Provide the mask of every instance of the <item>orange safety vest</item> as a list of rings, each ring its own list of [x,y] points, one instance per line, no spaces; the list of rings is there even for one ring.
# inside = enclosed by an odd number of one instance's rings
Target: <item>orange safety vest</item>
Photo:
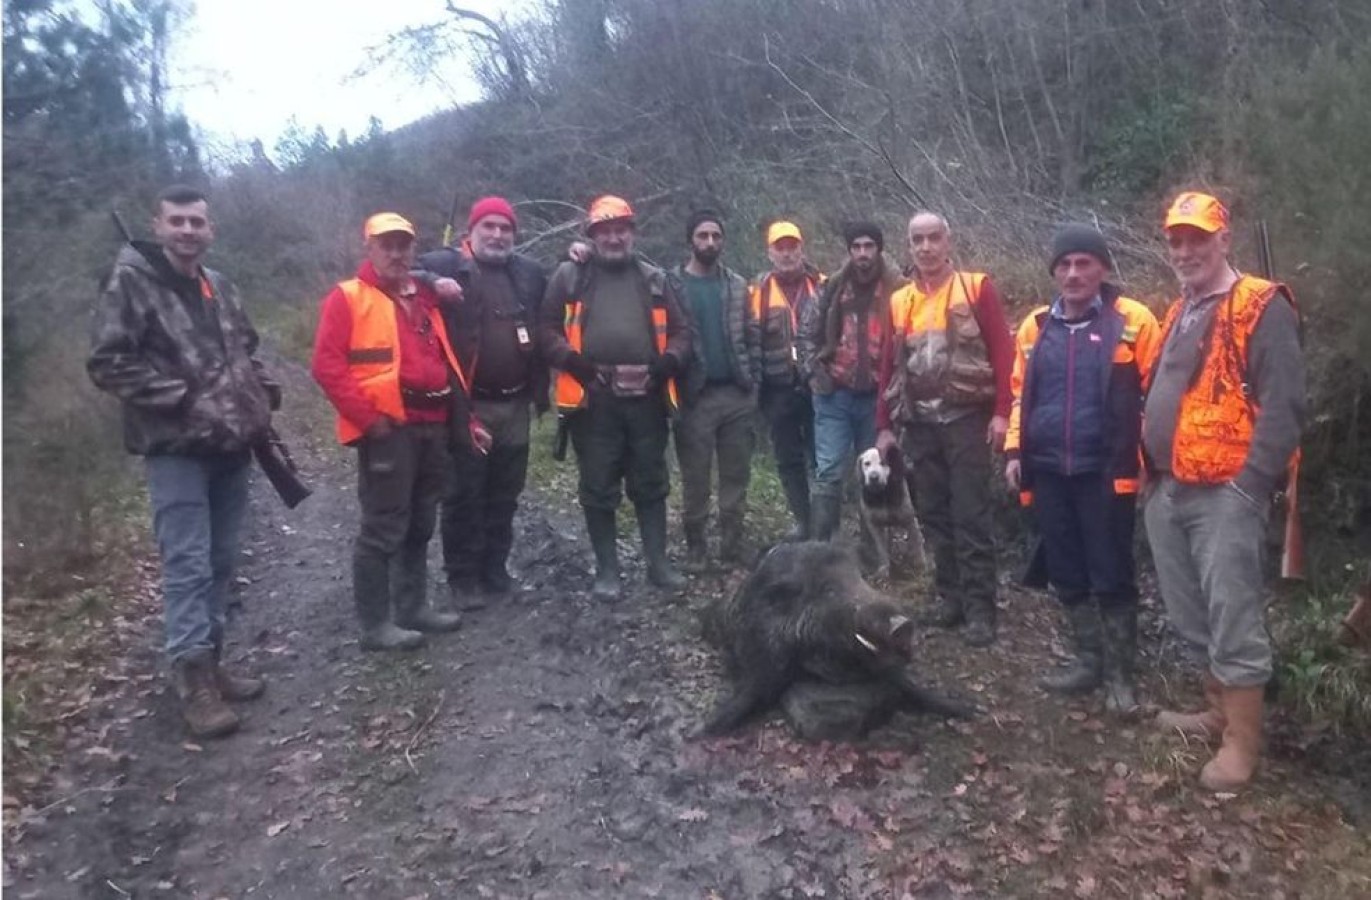
[[[347,300],[352,318],[352,324],[347,359],[350,371],[362,391],[375,405],[379,412],[398,421],[406,420],[400,382],[400,347],[398,339],[395,301],[381,289],[355,278],[338,284]],[[429,320],[445,356],[463,391],[469,389],[466,376],[450,345],[441,315],[435,307],[428,310]],[[362,436],[362,430],[340,415],[336,423],[337,437],[342,444],[352,444]]]
[[[585,388],[570,373],[558,370],[555,388],[555,400],[559,411],[565,413],[575,411],[586,404]],[[578,353],[582,352],[585,303],[581,299],[569,298],[565,304],[564,329],[566,338],[572,349]],[[659,354],[665,353],[667,344],[667,310],[664,302],[657,302],[655,296],[651,314],[655,347]],[[671,410],[677,409],[677,390],[674,378],[667,384],[667,398]]]
[[[764,315],[772,309],[784,309],[788,311],[792,327],[791,334],[792,339],[798,334],[799,326],[797,315],[794,308],[788,301],[776,278],[768,275],[763,281],[767,288],[765,301],[762,296],[762,284],[755,287],[751,293],[752,315],[758,322],[765,322]],[[821,282],[806,274],[802,293],[812,295],[816,292]]]
[[[1234,479],[1244,467],[1253,435],[1257,408],[1247,376],[1248,342],[1264,310],[1279,295],[1295,306],[1294,297],[1286,286],[1243,274],[1214,312],[1205,341],[1205,354],[1201,368],[1182,397],[1173,442],[1171,473],[1180,483],[1217,484]],[[1184,300],[1175,301],[1168,311],[1162,327],[1161,343],[1163,347],[1184,306]]]

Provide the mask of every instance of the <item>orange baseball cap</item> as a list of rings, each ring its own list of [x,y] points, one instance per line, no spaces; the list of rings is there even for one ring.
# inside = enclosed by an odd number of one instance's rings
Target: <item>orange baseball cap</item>
[[[589,207],[586,225],[587,232],[597,224],[613,221],[623,221],[634,222],[635,218],[634,212],[628,202],[622,198],[612,195],[603,195],[593,200]]]
[[[414,237],[416,233],[415,227],[406,219],[398,214],[390,212],[382,212],[369,217],[365,222],[363,232],[364,240],[368,240],[379,235],[394,232],[402,232]]]
[[[1177,197],[1168,210],[1164,222],[1164,229],[1185,225],[1193,226],[1209,233],[1215,233],[1227,228],[1229,224],[1229,213],[1225,206],[1216,198],[1207,194],[1196,192],[1184,192]]]
[[[766,242],[769,247],[784,238],[792,238],[803,243],[801,231],[794,223],[787,221],[776,221],[767,229]]]

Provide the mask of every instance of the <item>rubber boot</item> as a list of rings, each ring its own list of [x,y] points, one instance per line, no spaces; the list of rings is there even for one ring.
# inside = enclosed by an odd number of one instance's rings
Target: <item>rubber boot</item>
[[[708,548],[705,523],[685,524],[686,550],[686,559],[682,566],[682,570],[690,574],[704,574],[708,569]]]
[[[1132,603],[1127,604],[1102,606],[1100,610],[1104,640],[1104,665],[1105,707],[1108,712],[1123,715],[1134,714],[1138,708],[1135,689],[1135,666],[1137,642],[1137,607]]]
[[[667,520],[665,499],[639,504],[635,506],[647,569],[647,578],[652,585],[670,590],[680,590],[688,586],[688,580],[673,567],[667,555]]]
[[[516,594],[517,585],[508,570],[507,565],[513,543],[513,521],[517,508],[513,502],[488,503],[486,510],[486,536],[481,567],[481,583],[485,593],[494,598],[506,599]]]
[[[838,530],[841,516],[842,485],[816,485],[811,501],[810,538],[817,541],[831,541]]]
[[[391,620],[391,589],[389,561],[375,552],[359,548],[354,554],[353,572],[354,582],[354,599],[362,632],[359,644],[363,651],[414,650],[422,646],[424,642],[423,634],[397,628]]]
[[[1265,685],[1243,687],[1222,687],[1222,706],[1226,720],[1220,750],[1202,769],[1200,780],[1202,787],[1217,792],[1234,792],[1249,783],[1259,762]]]
[[[1223,690],[1223,685],[1209,671],[1203,676],[1203,690],[1207,708],[1199,712],[1189,713],[1164,711],[1159,714],[1156,721],[1158,728],[1170,733],[1180,732],[1181,736],[1215,742],[1222,737],[1226,724]]]
[[[744,567],[749,563],[748,552],[745,542],[745,532],[741,516],[735,517],[731,516],[721,519],[720,527],[721,540],[720,547],[720,559],[725,565],[735,568]]]
[[[216,642],[213,652],[213,670],[217,687],[222,698],[230,702],[237,702],[255,700],[265,692],[265,683],[263,679],[231,673],[222,664],[222,642]]]
[[[589,536],[596,561],[596,573],[591,592],[593,598],[599,600],[614,600],[620,596],[620,572],[617,550],[617,532],[615,510],[585,508],[584,512]]]
[[[223,737],[236,731],[240,726],[240,718],[226,705],[216,682],[214,661],[212,651],[202,650],[177,658],[172,665],[172,679],[175,690],[182,703],[182,714],[189,731],[195,738]]]
[[[1080,597],[1066,606],[1068,626],[1071,632],[1074,652],[1073,658],[1065,668],[1041,679],[1040,684],[1046,690],[1057,693],[1074,694],[1090,692],[1100,686],[1102,663],[1102,625],[1100,615],[1094,602],[1086,597]]]
[[[920,623],[929,626],[948,629],[961,626],[966,620],[964,608],[960,600],[938,593],[933,599],[932,607],[920,616]]]
[[[431,607],[427,602],[427,544],[419,546],[403,546],[395,558],[396,569],[393,581],[393,596],[395,608],[395,625],[401,629],[423,633],[441,633],[455,631],[461,627],[461,617],[459,613],[441,612]]]
[[[798,542],[808,540],[811,535],[811,506],[808,485],[801,482],[783,480],[783,487],[786,497],[788,508],[794,520],[794,526],[782,539],[787,542]]]
[[[997,611],[994,597],[966,600],[965,605],[966,626],[963,630],[962,637],[966,644],[973,647],[987,647],[994,643],[997,635],[996,624]]]

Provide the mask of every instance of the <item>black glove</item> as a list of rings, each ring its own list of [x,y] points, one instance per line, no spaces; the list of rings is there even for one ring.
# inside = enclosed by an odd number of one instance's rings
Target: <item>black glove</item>
[[[584,387],[588,387],[599,379],[599,371],[593,363],[581,354],[573,351],[566,358],[563,368]]]
[[[654,358],[649,367],[649,373],[654,384],[663,384],[668,380],[676,376],[679,371],[679,362],[674,354],[666,353],[661,353]]]

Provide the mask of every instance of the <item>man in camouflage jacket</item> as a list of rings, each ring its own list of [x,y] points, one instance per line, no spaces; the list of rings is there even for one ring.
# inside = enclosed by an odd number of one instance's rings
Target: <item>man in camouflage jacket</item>
[[[95,385],[122,400],[126,449],[144,457],[156,535],[162,562],[166,648],[188,728],[197,737],[223,736],[236,730],[240,719],[224,701],[254,699],[265,690],[261,679],[232,676],[221,667],[227,595],[237,555],[241,524],[247,504],[251,446],[265,438],[281,392],[254,357],[259,341],[239,302],[235,288],[224,276],[200,264],[215,234],[204,195],[192,187],[173,186],[160,193],[152,226],[158,242],[134,242],[122,248],[94,311],[88,372]]]

